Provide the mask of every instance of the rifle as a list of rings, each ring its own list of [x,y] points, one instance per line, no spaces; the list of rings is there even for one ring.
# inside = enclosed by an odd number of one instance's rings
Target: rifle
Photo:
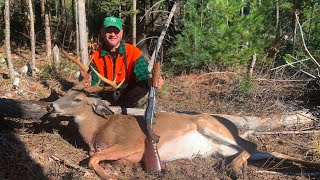
[[[174,2],[174,5],[173,5],[170,13],[165,25],[165,27],[161,33],[160,37],[159,37],[157,45],[152,55],[148,68],[149,72],[153,67],[153,80],[152,85],[150,88],[148,98],[147,108],[145,112],[145,117],[147,125],[147,135],[145,145],[145,153],[143,158],[145,169],[146,171],[153,172],[159,172],[161,171],[161,167],[160,158],[157,149],[157,144],[156,144],[159,140],[160,137],[155,134],[152,129],[153,119],[155,115],[155,111],[156,99],[155,100],[156,92],[156,87],[158,87],[158,82],[160,75],[160,68],[161,64],[160,61],[156,61],[156,63],[153,62],[157,59],[158,51],[159,50],[167,30],[169,26],[174,13],[177,6],[177,2]]]
[[[153,132],[152,127],[153,123],[153,119],[155,115],[156,97],[156,87],[158,86],[158,82],[160,75],[160,61],[157,61],[155,65],[153,76],[153,81],[149,91],[148,98],[147,108],[145,112],[146,125],[147,129],[147,136],[145,142],[145,152],[143,160],[144,162],[145,170],[148,172],[161,172],[161,166],[160,159],[157,148],[157,144],[159,140],[160,137]]]

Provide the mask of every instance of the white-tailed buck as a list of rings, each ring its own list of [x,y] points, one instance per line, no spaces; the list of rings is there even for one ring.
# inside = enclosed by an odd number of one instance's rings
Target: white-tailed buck
[[[90,154],[89,164],[95,171],[98,175],[104,179],[109,179],[113,176],[106,173],[98,162],[105,160],[114,160],[124,164],[138,163],[142,160],[145,150],[145,138],[146,138],[143,118],[136,117],[128,115],[115,114],[109,109],[108,104],[96,97],[89,97],[82,82],[67,92],[65,96],[52,103],[49,108],[53,114],[68,116],[73,116],[75,121],[78,125],[80,133],[90,149],[89,156]],[[201,114],[195,115],[165,112],[161,112],[156,115],[155,122],[153,129],[156,134],[160,136],[160,140],[158,143],[158,150],[161,161],[171,161],[179,159],[191,159],[195,157],[208,157],[221,156],[234,158],[229,165],[232,175],[236,178],[239,174],[244,173],[244,178],[246,177],[244,172],[248,158],[256,152],[256,144],[239,137],[238,130],[236,126],[228,120],[216,118],[208,114]],[[320,169],[320,165],[316,163],[312,163],[275,153],[268,154],[276,157],[283,158]],[[116,88],[119,86],[110,81],[110,85]],[[82,65],[83,71],[86,71],[86,67]]]

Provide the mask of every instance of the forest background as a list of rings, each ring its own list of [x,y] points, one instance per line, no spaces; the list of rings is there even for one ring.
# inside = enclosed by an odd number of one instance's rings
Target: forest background
[[[178,2],[178,6],[160,52],[164,66],[163,70],[168,76],[172,76],[183,73],[198,72],[223,71],[230,70],[246,74],[249,67],[255,64],[255,73],[272,78],[279,78],[302,79],[318,77],[319,72],[320,20],[320,9],[319,2],[315,0],[275,0],[271,1],[255,0],[250,1],[240,0],[233,1],[225,0],[188,0]],[[10,1],[9,17],[5,17],[5,0],[0,0],[0,13],[2,17],[0,23],[0,45],[5,48],[5,24],[6,18],[10,18],[10,36],[11,50],[15,52],[19,49],[31,50],[32,40],[34,38],[36,54],[47,51],[46,66],[51,64],[52,55],[48,53],[55,44],[72,52],[79,51],[76,25],[79,21],[77,17],[77,3],[85,3],[86,11],[88,41],[99,41],[99,29],[103,19],[110,14],[121,18],[125,26],[125,40],[130,43],[134,42],[147,54],[152,53],[174,1],[130,1],[126,0],[120,1],[116,0],[108,1],[74,1],[68,0],[42,1],[28,1],[18,0]],[[51,46],[45,46],[48,41],[46,37],[46,28],[50,29]],[[136,37],[132,34],[134,16],[136,16]],[[32,15],[34,19],[31,25],[30,6],[34,9]],[[34,24],[34,37],[30,33]],[[6,53],[1,53],[1,56],[7,59]],[[26,62],[32,63],[31,59],[26,59]],[[48,22],[44,18],[48,18]]]
[[[32,100],[52,102],[61,96],[77,82],[78,67],[64,58],[55,47],[62,48],[75,55],[81,52],[81,61],[88,61],[89,57],[84,58],[84,54],[89,53],[100,44],[99,29],[105,17],[111,15],[121,18],[124,24],[125,41],[138,46],[149,60],[154,51],[158,40],[167,20],[172,7],[176,5],[175,13],[159,51],[158,60],[162,60],[162,71],[167,80],[159,93],[157,108],[167,111],[226,114],[235,116],[272,117],[276,119],[284,114],[301,111],[313,114],[312,124],[296,124],[292,127],[269,127],[257,129],[269,135],[256,135],[248,139],[258,144],[261,150],[280,152],[319,163],[320,153],[319,131],[320,125],[320,100],[319,96],[320,86],[319,72],[320,42],[320,2],[316,0],[188,0],[182,1],[162,0],[158,1],[152,0],[145,1],[127,0],[91,1],[79,0],[0,0],[0,100]],[[78,168],[67,167],[65,161],[78,166],[87,154],[75,138],[71,127],[61,124],[55,128],[58,132],[47,130],[41,126],[39,120],[25,120],[1,117],[0,130],[0,177],[15,179],[42,177],[73,179],[84,176],[85,172],[80,172]],[[169,179],[225,179],[226,174],[222,171],[218,177],[212,170],[214,163],[198,159],[190,163],[185,161],[169,164],[168,173],[163,176]],[[250,167],[249,179],[296,179],[301,176],[310,176],[299,168],[293,169],[289,165],[288,172],[299,174],[294,176],[287,175],[287,171],[262,163]],[[111,169],[128,178],[150,179],[150,175],[144,173],[141,167],[135,168],[119,169],[107,166]],[[20,78],[20,87],[15,87],[15,80]],[[286,173],[280,174],[272,171],[281,171]],[[305,134],[295,134],[296,130]]]

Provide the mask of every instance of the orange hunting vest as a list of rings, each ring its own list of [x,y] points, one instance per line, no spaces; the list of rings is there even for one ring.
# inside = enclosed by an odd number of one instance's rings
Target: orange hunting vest
[[[112,81],[113,81],[116,76],[117,76],[116,82],[118,83],[124,81],[122,80],[126,78],[126,82],[127,82],[135,77],[134,72],[133,74],[134,63],[141,57],[142,53],[138,48],[130,44],[125,43],[121,42],[118,55],[116,58],[115,62],[113,62],[112,58],[108,52],[100,49],[95,51],[92,55],[92,57],[93,61],[97,68],[98,72],[108,79]],[[126,65],[125,66],[124,61],[126,61]],[[124,57],[126,54],[126,60]]]

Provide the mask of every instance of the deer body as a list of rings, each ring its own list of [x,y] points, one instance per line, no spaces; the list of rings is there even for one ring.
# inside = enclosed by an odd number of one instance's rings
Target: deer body
[[[142,161],[145,149],[145,122],[144,118],[115,114],[111,111],[106,103],[98,98],[88,96],[83,92],[95,92],[103,90],[111,90],[108,88],[103,88],[98,86],[88,87],[90,80],[87,66],[83,65],[77,58],[70,56],[67,52],[62,51],[66,57],[76,63],[81,69],[84,74],[83,80],[77,85],[73,89],[69,90],[65,96],[52,103],[48,108],[51,113],[66,116],[73,116],[79,127],[79,131],[81,135],[90,148],[89,153],[90,157],[89,164],[103,179],[108,179],[113,178],[104,171],[104,170],[99,164],[100,161],[107,160],[114,160],[123,164],[130,164]],[[196,157],[222,156],[234,158],[229,165],[231,171],[231,175],[236,178],[241,172],[246,180],[246,169],[247,161],[251,155],[260,153],[262,152],[255,153],[257,145],[240,137],[239,136],[237,127],[229,120],[205,114],[192,115],[188,114],[161,112],[157,114],[155,120],[156,124],[153,126],[153,130],[160,138],[158,144],[158,151],[161,161],[170,161],[178,159],[190,159]],[[289,160],[307,166],[312,166],[320,171],[320,164],[306,161],[279,153],[263,153],[266,159],[270,157]],[[116,78],[112,81],[107,79],[97,72],[95,72],[100,79],[115,89],[119,88],[124,81],[119,84],[116,83]]]
[[[161,137],[157,147],[162,161],[170,161],[178,159],[190,159],[194,157],[206,157],[219,154],[225,156],[230,156],[238,153],[241,148],[235,141],[235,139],[228,133],[228,129],[211,116],[206,114],[195,115],[162,112],[157,114],[156,119],[156,125],[154,125],[154,132]]]
[[[69,90],[65,96],[52,103],[51,108],[51,113],[67,116],[74,116],[75,121],[79,127],[79,131],[83,138],[90,148],[90,158],[89,163],[93,168],[102,178],[106,179],[111,178],[98,163],[103,160],[115,160],[121,163],[126,164],[136,163],[141,161],[144,153],[145,144],[144,143],[146,137],[143,129],[144,119],[127,115],[114,114],[108,109],[108,105],[103,101],[94,97],[87,97],[85,93],[73,90]],[[237,132],[231,132],[235,127],[224,124],[215,118],[207,114],[194,115],[162,112],[157,114],[156,119],[156,123],[153,128],[154,132],[160,136],[160,140],[158,144],[158,150],[161,161],[170,161],[178,159],[191,159],[195,157],[208,157],[214,155],[221,155],[225,156],[238,155],[245,152],[246,156],[244,161],[239,163],[235,163],[238,170],[248,158],[250,153],[255,151],[256,145],[239,137]],[[247,143],[244,145],[239,143]]]

